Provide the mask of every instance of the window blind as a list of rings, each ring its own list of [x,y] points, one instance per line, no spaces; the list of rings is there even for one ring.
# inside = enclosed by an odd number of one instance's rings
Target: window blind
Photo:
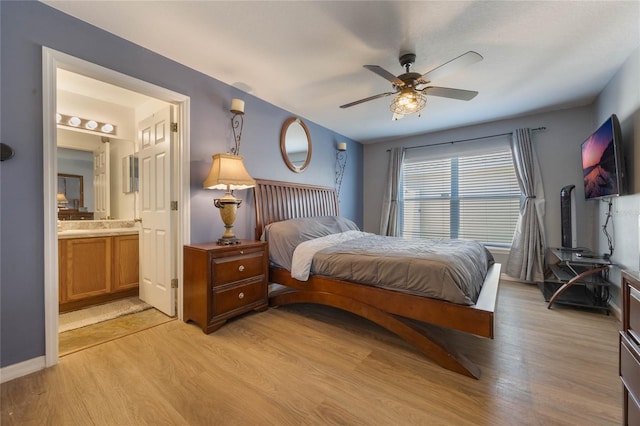
[[[402,235],[407,238],[459,238],[476,240],[489,245],[510,246],[518,217],[522,197],[513,165],[510,149],[507,142],[500,141],[484,147],[488,152],[478,152],[477,147],[472,151],[467,148],[458,153],[450,148],[447,154],[440,153],[430,160],[423,149],[417,155],[407,156],[403,169],[401,212],[401,225]]]

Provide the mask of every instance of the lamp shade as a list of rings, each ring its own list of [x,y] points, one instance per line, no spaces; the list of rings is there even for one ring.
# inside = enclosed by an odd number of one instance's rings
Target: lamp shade
[[[243,163],[243,157],[237,155],[225,154],[216,154],[212,156],[213,162],[209,173],[203,184],[203,188],[209,189],[232,190],[240,190],[250,188],[255,186],[255,181],[248,173]]]
[[[66,197],[63,193],[57,193],[57,203],[60,204],[67,204],[68,202],[67,198]]]

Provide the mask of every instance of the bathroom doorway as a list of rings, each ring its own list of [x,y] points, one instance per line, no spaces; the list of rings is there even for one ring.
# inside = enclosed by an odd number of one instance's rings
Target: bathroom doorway
[[[44,47],[43,52],[43,120],[44,165],[45,263],[45,323],[46,345],[45,366],[57,364],[59,352],[58,339],[58,263],[57,208],[56,200],[57,186],[57,161],[56,148],[57,133],[56,116],[58,91],[56,76],[59,70],[73,73],[156,99],[171,105],[175,111],[178,131],[175,136],[175,144],[170,148],[174,153],[174,159],[169,165],[172,173],[172,200],[178,202],[179,209],[173,212],[173,224],[172,231],[175,235],[171,249],[170,260],[173,266],[172,273],[176,278],[182,275],[182,252],[178,249],[189,242],[189,199],[188,122],[189,98],[185,96],[50,49]],[[182,318],[182,299],[181,288],[172,291],[173,309],[172,313]]]
[[[167,122],[171,121],[171,104],[63,69],[57,69],[57,142],[58,188],[59,328],[59,355],[63,356],[166,322],[174,317],[174,297],[165,297],[162,291],[152,302],[146,288],[140,289],[140,274],[143,268],[155,270],[158,263],[171,264],[171,246],[161,250],[165,258],[158,260],[150,256],[140,256],[142,219],[140,203],[141,188],[148,188],[138,174],[143,118],[156,117]],[[171,133],[165,133],[167,149],[171,146]],[[81,121],[78,125],[69,124],[74,117]],[[154,122],[153,132],[163,124]],[[138,259],[146,259],[151,265],[142,264]],[[104,126],[108,131],[100,132]]]

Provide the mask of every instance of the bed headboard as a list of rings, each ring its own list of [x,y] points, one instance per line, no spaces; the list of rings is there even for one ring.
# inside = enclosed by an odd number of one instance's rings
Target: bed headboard
[[[256,219],[256,239],[260,239],[265,226],[274,222],[303,217],[326,216],[339,216],[339,206],[335,188],[260,179],[255,179],[254,195]]]

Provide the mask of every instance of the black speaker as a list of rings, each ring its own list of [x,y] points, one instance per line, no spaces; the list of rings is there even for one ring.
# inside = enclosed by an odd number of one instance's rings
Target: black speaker
[[[563,248],[573,248],[572,235],[572,196],[571,194],[576,185],[569,185],[562,188],[560,193],[561,203],[561,239]]]

